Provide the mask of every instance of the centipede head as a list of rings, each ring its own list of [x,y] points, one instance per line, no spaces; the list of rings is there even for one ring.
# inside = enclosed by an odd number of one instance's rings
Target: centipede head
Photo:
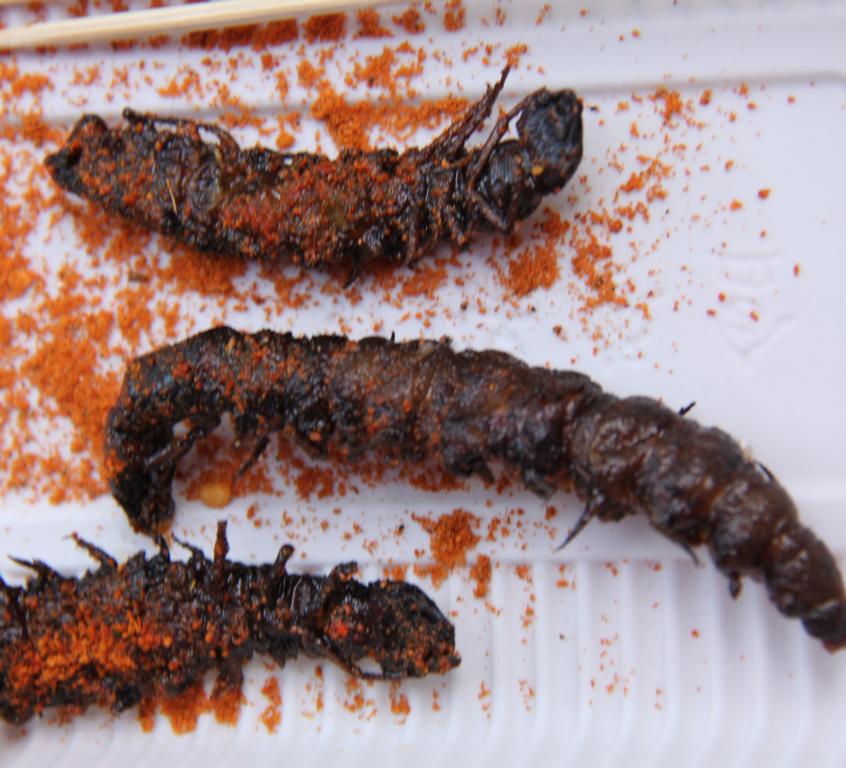
[[[546,193],[560,189],[574,174],[582,158],[582,106],[576,95],[570,90],[551,92],[544,89],[532,95],[517,121],[517,131],[521,145],[525,147],[532,162],[532,174],[539,192]]]
[[[455,632],[452,624],[420,589],[408,583],[391,581],[374,582],[366,586],[356,581],[347,581],[324,615],[323,642],[330,655],[354,675],[367,678],[390,679],[424,676],[431,673],[446,673],[461,662],[455,647]]]
[[[95,115],[90,114],[82,117],[74,127],[64,147],[59,151],[48,156],[45,160],[45,165],[58,185],[65,188],[81,194],[84,187],[79,174],[79,164],[87,145],[98,146],[103,141],[108,140],[108,127],[104,121]]]
[[[171,493],[171,487],[176,466],[174,462],[165,462],[160,466],[148,467],[128,466],[113,474],[108,481],[113,495],[125,511],[133,528],[138,532],[150,534],[164,530],[173,518],[174,503]]]

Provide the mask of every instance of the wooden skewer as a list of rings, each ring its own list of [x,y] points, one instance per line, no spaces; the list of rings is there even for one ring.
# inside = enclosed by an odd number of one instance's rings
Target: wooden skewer
[[[310,14],[352,10],[361,7],[385,4],[389,0],[217,0],[213,2],[110,14],[38,23],[22,27],[13,27],[0,30],[0,50],[100,42],[108,40],[141,37],[146,35],[180,33],[213,28],[221,28],[277,20],[301,14]]]

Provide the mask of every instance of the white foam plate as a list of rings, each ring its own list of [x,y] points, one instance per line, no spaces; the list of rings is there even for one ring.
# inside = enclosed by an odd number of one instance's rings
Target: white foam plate
[[[792,493],[804,518],[843,560],[846,549],[845,345],[846,223],[844,200],[846,113],[846,6],[837,2],[606,2],[590,4],[557,3],[540,27],[535,4],[505,3],[506,25],[492,24],[494,6],[470,3],[465,30],[447,35],[431,17],[424,44],[451,54],[451,70],[431,59],[416,86],[434,98],[461,84],[465,96],[476,97],[496,72],[461,53],[478,42],[529,45],[521,66],[507,83],[506,102],[539,87],[574,87],[585,101],[585,187],[577,185],[550,202],[565,218],[611,196],[622,179],[609,168],[609,153],[620,152],[628,172],[636,169],[635,154],[663,152],[674,168],[663,209],[652,204],[650,223],[637,220],[628,238],[638,243],[638,258],[624,269],[650,307],[651,320],[632,310],[597,310],[583,329],[568,283],[569,253],[561,251],[562,280],[511,307],[503,303],[483,237],[454,268],[467,285],[439,290],[428,325],[371,295],[352,306],[342,300],[281,312],[270,324],[280,331],[369,333],[378,318],[401,338],[449,334],[459,347],[497,347],[536,364],[581,368],[613,392],[659,396],[674,408],[696,400],[695,418],[742,437]],[[229,518],[233,557],[251,561],[271,559],[282,542],[293,539],[302,568],[324,569],[341,560],[358,559],[364,578],[378,577],[387,563],[414,564],[429,542],[410,512],[434,516],[462,506],[480,517],[482,533],[491,519],[522,507],[522,529],[477,547],[495,561],[489,605],[474,598],[466,569],[455,572],[439,590],[410,572],[454,618],[463,664],[448,676],[403,684],[412,710],[405,719],[391,713],[387,686],[368,686],[363,710],[346,709],[345,675],[328,664],[320,684],[311,661],[301,660],[272,673],[259,661],[248,667],[247,705],[234,729],[203,716],[195,732],[176,737],[163,717],[145,734],[131,712],[115,719],[93,711],[65,726],[41,719],[22,729],[0,726],[3,765],[100,765],[323,764],[490,765],[756,765],[845,764],[846,657],[830,655],[771,607],[762,588],[747,582],[739,601],[730,600],[725,581],[708,562],[699,567],[636,518],[617,525],[594,524],[563,553],[553,550],[580,511],[573,497],[555,495],[556,518],[543,524],[546,502],[517,489],[503,498],[477,484],[455,493],[431,494],[395,481],[337,499],[305,502],[291,492],[237,500],[219,514],[180,499],[175,531],[210,550],[214,519]],[[59,507],[10,495],[2,501],[2,555],[39,556],[64,571],[80,573],[89,563],[65,536],[74,530],[123,558],[143,546],[110,498]],[[51,119],[69,126],[81,109],[71,68],[150,59],[153,83],[134,82],[126,97],[136,109],[216,115],[208,103],[176,103],[155,92],[184,64],[196,64],[205,53],[166,47],[152,52],[95,49],[54,57],[19,54],[22,69],[49,71],[57,87],[44,98]],[[678,125],[665,148],[651,95],[661,84],[694,101],[700,127]],[[258,690],[270,674],[278,676],[283,698],[281,726],[271,735],[257,719],[266,703]],[[211,312],[197,299],[197,329],[213,318],[252,330],[268,324],[262,311],[230,309]],[[273,91],[243,74],[234,89],[247,103],[273,113]],[[340,84],[344,61],[380,49],[384,41],[348,41],[328,72]],[[115,120],[124,99],[107,100],[103,85],[85,87],[86,108]],[[74,256],[77,247],[71,237],[44,245],[44,270]],[[245,507],[255,501],[267,523],[258,530],[244,520]],[[482,296],[488,311],[458,309],[467,296]],[[25,573],[4,559],[0,575],[19,582]],[[314,146],[307,113],[297,149]],[[339,504],[343,511],[324,532],[319,524]],[[623,239],[615,241],[615,260],[628,261]],[[308,97],[292,80],[291,104]],[[697,104],[705,88],[713,92],[710,106]],[[596,327],[607,334],[594,355]],[[166,341],[161,336],[143,341],[144,349]],[[364,532],[345,539],[356,522]],[[646,137],[631,136],[632,121]],[[283,508],[296,522],[283,525]],[[552,331],[563,324],[566,342]]]

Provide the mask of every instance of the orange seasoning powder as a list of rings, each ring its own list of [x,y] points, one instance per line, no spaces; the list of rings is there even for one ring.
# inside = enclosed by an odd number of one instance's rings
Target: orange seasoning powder
[[[303,26],[305,37],[308,43],[321,42],[338,42],[346,37],[347,16],[343,13],[330,14],[313,16],[306,20]]]
[[[447,0],[444,13],[444,29],[449,32],[454,32],[459,31],[465,27],[466,12],[461,0]]]
[[[278,680],[274,675],[267,679],[262,687],[261,692],[269,703],[260,716],[260,720],[269,733],[275,733],[281,722],[281,717],[280,708],[282,704],[282,697],[279,688]]]
[[[474,594],[475,598],[484,599],[488,595],[492,569],[490,557],[480,553],[470,571],[470,578],[475,581]]]
[[[404,723],[411,711],[409,701],[407,696],[401,689],[401,684],[397,681],[392,681],[390,687],[390,702],[391,712],[395,715],[401,718],[400,722]]]
[[[412,514],[413,519],[420,524],[430,537],[430,550],[434,563],[427,566],[415,566],[415,573],[420,576],[429,576],[436,588],[457,568],[466,565],[467,553],[476,547],[480,539],[475,530],[479,523],[479,518],[466,510],[458,508],[449,513],[442,515],[435,520]]]

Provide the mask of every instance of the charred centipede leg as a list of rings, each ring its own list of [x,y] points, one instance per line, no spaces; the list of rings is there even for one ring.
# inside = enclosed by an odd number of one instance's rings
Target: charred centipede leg
[[[120,566],[109,554],[78,537],[73,538],[99,566],[80,578],[64,577],[39,561],[14,560],[37,574],[23,586],[10,586],[0,578],[0,718],[19,724],[55,705],[77,713],[92,705],[118,712],[147,700],[170,696],[201,683],[208,672],[216,672],[215,692],[239,687],[242,681],[244,664],[255,654],[264,654],[280,665],[300,654],[334,660],[352,675],[374,679],[395,679],[447,672],[459,663],[452,624],[420,589],[402,581],[377,581],[366,585],[354,579],[356,564],[337,565],[327,577],[289,573],[286,568],[294,548],[283,546],[272,564],[248,565],[229,560],[225,523],[220,523],[211,560],[196,546],[181,542],[191,552],[187,562],[173,561],[166,546],[151,558],[141,551]],[[368,659],[378,671],[361,668]]]
[[[783,487],[724,431],[705,427],[648,397],[617,398],[580,373],[529,367],[515,358],[497,351],[454,351],[448,343],[422,340],[402,343],[375,337],[355,342],[339,336],[301,338],[265,331],[253,335],[219,327],[132,361],[107,422],[105,453],[111,490],[137,531],[153,532],[167,525],[173,514],[171,487],[176,460],[166,452],[182,423],[218,424],[225,413],[232,413],[240,440],[253,432],[290,432],[317,455],[353,461],[367,452],[396,461],[430,459],[455,476],[489,476],[494,461],[521,474],[525,486],[543,495],[557,488],[572,489],[586,505],[567,541],[571,541],[593,517],[610,523],[641,513],[657,531],[692,554],[704,545],[736,595],[743,576],[764,581],[771,601],[785,616],[800,618],[806,630],[832,650],[846,646],[846,591],[833,553],[800,521],[795,505]],[[149,456],[168,456],[168,460],[150,465]]]
[[[510,66],[506,66],[503,70],[499,79],[493,86],[489,86],[482,98],[465,113],[461,118],[420,152],[426,160],[441,158],[462,165],[466,165],[472,161],[472,155],[463,154],[464,148],[467,142],[491,114],[495,103],[503,89],[507,78],[510,72]]]
[[[259,437],[255,442],[248,456],[245,460],[239,467],[235,474],[234,479],[237,480],[244,476],[255,464],[267,448],[269,444],[269,436],[265,434]]]
[[[93,559],[100,564],[101,567],[113,569],[117,568],[118,564],[116,560],[103,550],[95,545],[83,539],[74,532],[72,538],[76,545],[82,549]]]
[[[35,573],[40,578],[46,581],[61,580],[61,575],[46,563],[38,559],[32,560],[27,560],[11,556],[10,560],[20,566]]]

